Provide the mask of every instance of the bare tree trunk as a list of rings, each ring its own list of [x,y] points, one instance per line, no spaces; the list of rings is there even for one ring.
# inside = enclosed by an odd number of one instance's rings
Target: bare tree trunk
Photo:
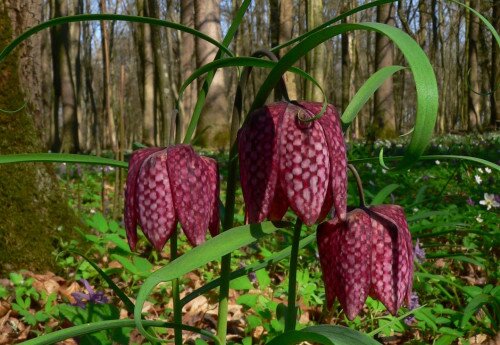
[[[112,91],[110,71],[110,39],[106,21],[102,21],[100,22],[102,37],[101,41],[102,47],[103,71],[103,114],[104,112],[103,118],[106,124],[106,130],[105,132],[107,135],[105,139],[106,144],[110,146],[113,151],[116,152],[117,148],[116,130],[114,117],[112,103]],[[101,13],[107,13],[106,0],[100,0],[100,7]]]
[[[0,276],[5,276],[10,272],[21,269],[35,270],[41,273],[48,269],[54,269],[55,265],[53,251],[58,249],[54,237],[68,240],[76,237],[74,228],[81,225],[68,206],[52,169],[49,165],[30,163],[0,165],[0,212],[2,219],[0,226]],[[43,151],[31,114],[37,114],[35,107],[40,99],[32,104],[29,100],[32,99],[31,90],[38,95],[41,78],[39,45],[27,41],[20,49],[13,52],[0,64],[0,85],[5,86],[0,93],[0,109],[14,109],[20,107],[27,99],[29,105],[14,115],[0,112],[0,154],[31,153]],[[0,46],[4,47],[14,39],[14,35],[41,22],[41,0],[27,0],[22,2],[5,0],[0,3]],[[24,13],[30,13],[29,19],[19,15],[19,9]],[[64,231],[56,232],[59,227]]]
[[[79,150],[78,129],[78,119],[75,86],[72,79],[72,75],[70,51],[70,34],[68,25],[66,24],[52,28],[52,46],[54,77],[54,84],[55,94],[54,101],[55,135],[58,137],[53,140],[53,151],[72,152],[76,152]],[[66,1],[56,1],[52,0],[50,3],[53,17],[58,17],[68,15],[68,6]],[[62,131],[59,138],[58,132],[59,130],[59,101],[61,102],[62,108]]]
[[[176,141],[180,142],[186,133],[187,127],[196,103],[197,93],[197,82],[196,80],[185,90],[182,102],[182,107],[178,116],[178,128],[176,131]],[[193,35],[182,32],[180,35],[180,62],[181,68],[180,73],[181,81],[184,81],[194,70],[196,65],[195,42],[195,38]],[[195,26],[195,13],[194,0],[183,0],[181,3],[181,23],[186,26],[193,27]]]
[[[142,111],[143,115],[142,128],[142,142],[149,146],[155,146],[155,136],[154,95],[154,61],[152,44],[151,39],[151,29],[149,25],[144,25],[141,29],[142,36],[140,40],[142,44],[141,48],[143,56],[142,64],[143,78],[143,106]],[[138,11],[139,15],[145,15],[147,12],[147,5],[143,0],[139,0],[137,3]]]
[[[490,78],[490,86],[491,92],[490,96],[491,106],[490,127],[498,129],[500,125],[500,58],[500,48],[497,43],[493,38],[492,41],[491,58],[492,68]],[[500,33],[500,2],[497,1],[492,3],[493,9],[492,23],[496,31]]]
[[[395,110],[393,94],[393,81],[390,77],[376,92],[374,98],[374,119],[373,123],[375,136],[379,137],[388,138],[395,137],[396,133]],[[389,39],[386,36],[376,33],[376,46],[375,59],[376,69],[378,70],[384,67],[393,65],[394,56],[393,47]],[[377,22],[384,23],[391,25],[395,25],[394,16],[394,4],[387,4],[377,7]]]
[[[154,58],[156,87],[160,106],[161,122],[162,124],[160,134],[160,138],[162,145],[167,145],[171,142],[170,138],[171,126],[171,113],[169,110],[168,106],[171,102],[170,97],[170,93],[166,90],[168,83],[168,75],[165,69],[160,53],[161,41],[161,37],[157,26],[151,26],[152,45]],[[159,18],[159,8],[157,0],[149,0],[149,16],[155,18]],[[169,32],[166,33],[168,36]]]
[[[468,93],[468,131],[477,131],[480,125],[481,105],[481,96],[475,92],[480,92],[480,87],[478,65],[478,53],[479,31],[479,19],[468,10],[469,22],[468,49],[468,71],[469,69],[468,79],[469,83],[467,95]],[[479,11],[479,4],[477,0],[471,0],[470,3],[471,8]]]
[[[218,70],[214,77],[207,95],[207,100],[200,118],[197,129],[198,143],[203,146],[220,147],[224,147],[228,145],[229,139],[229,119],[227,91],[224,70]],[[195,14],[196,28],[206,34],[221,42],[220,0],[195,0]],[[212,61],[217,53],[217,47],[201,39],[196,39],[196,50],[197,66],[200,67]]]
[[[308,53],[306,57],[307,65],[309,73],[313,76],[322,87],[324,87],[324,71],[326,67],[325,61],[326,53],[325,47],[323,44],[318,46]],[[308,30],[311,30],[323,23],[323,4],[322,0],[307,0],[307,20]],[[323,101],[323,96],[319,88],[310,82],[306,82],[306,99],[312,101]]]
[[[279,10],[279,44],[282,44],[292,39],[293,37],[293,17],[294,11],[293,0],[281,0]],[[288,93],[289,98],[292,100],[296,100],[300,98],[298,93],[296,77],[293,73],[288,72],[284,74],[284,78]],[[280,56],[282,56],[291,49],[288,47],[280,51]]]

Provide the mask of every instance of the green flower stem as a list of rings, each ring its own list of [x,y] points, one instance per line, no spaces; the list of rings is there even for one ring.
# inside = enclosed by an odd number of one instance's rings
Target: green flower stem
[[[173,309],[174,323],[180,325],[182,324],[182,306],[180,302],[180,298],[179,279],[177,278],[172,281],[172,287]],[[171,260],[169,261],[174,261],[177,257],[177,231],[174,232],[170,240],[170,246]],[[174,337],[175,345],[182,345],[182,329],[178,328],[174,328]]]
[[[296,315],[297,317],[296,308],[296,281],[298,261],[298,256],[300,237],[302,222],[299,218],[297,218],[294,229],[292,247],[290,259],[290,267],[288,291],[288,303],[286,316],[285,321],[285,332],[290,331],[294,331],[296,327]]]

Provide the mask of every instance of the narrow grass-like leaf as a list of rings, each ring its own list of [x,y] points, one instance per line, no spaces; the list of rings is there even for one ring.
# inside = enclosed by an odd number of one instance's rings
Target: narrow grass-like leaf
[[[179,277],[211,261],[219,259],[222,256],[274,232],[278,229],[270,222],[264,222],[259,224],[253,224],[236,227],[223,232],[217,236],[192,249],[191,250],[150,275],[144,282],[137,296],[134,314],[134,318],[136,321],[136,326],[142,334],[150,341],[160,341],[146,331],[141,323],[142,309],[147,298],[155,286],[162,282],[167,282]]]
[[[272,339],[267,345],[287,345],[298,344],[304,341],[318,343],[324,345],[351,345],[355,344],[360,345],[380,345],[379,343],[365,334],[355,330],[346,327],[334,325],[319,325],[307,327],[301,330],[287,332]]]
[[[341,34],[357,30],[363,30],[374,31],[387,36],[397,45],[407,60],[415,82],[417,97],[417,112],[415,124],[411,139],[402,160],[398,163],[398,167],[403,168],[412,165],[424,151],[430,140],[436,120],[438,107],[438,92],[436,78],[431,64],[420,46],[408,35],[401,30],[392,26],[380,23],[362,23],[358,24],[341,24],[320,30],[302,40],[300,44],[292,48],[271,71],[259,90],[251,107],[250,112],[262,106],[273,89],[287,70],[309,51],[325,41]]]
[[[193,113],[184,138],[183,143],[188,144],[190,143],[197,126],[210,86],[216,72],[215,70],[208,73],[203,84],[200,88],[198,94],[197,101],[194,108]],[[228,47],[232,41],[242,20],[244,15],[252,0],[244,0],[236,13],[232,22],[223,40],[222,45],[224,47]],[[227,48],[223,49],[220,48],[213,61],[220,59],[227,50]],[[233,56],[232,54],[228,54],[226,55]],[[178,107],[180,110],[179,104]]]
[[[120,168],[128,168],[128,163],[122,161],[111,159],[94,156],[75,154],[65,154],[43,153],[29,153],[24,154],[18,154],[0,155],[0,164],[20,163],[27,162],[45,162],[54,163],[58,162],[87,164],[109,166]]]
[[[500,317],[500,301],[491,295],[485,294],[480,294],[471,299],[471,300],[465,308],[463,316],[461,320],[461,327],[464,328],[466,324],[473,315],[480,310],[481,307],[485,305],[491,305],[496,311],[498,316]],[[496,320],[491,320],[494,321]]]
[[[267,267],[272,264],[274,264],[290,256],[291,250],[291,246],[288,247],[270,256],[265,259],[246,266],[230,273],[230,280],[233,280],[259,270]],[[197,289],[193,291],[181,300],[181,304],[184,305],[188,303],[197,297],[221,285],[221,278],[216,278]],[[303,248],[316,240],[316,234],[314,233],[301,240],[299,243],[299,249]]]
[[[378,205],[382,204],[387,197],[395,190],[400,186],[397,184],[389,184],[379,191],[372,200],[370,204],[371,205]]]
[[[496,170],[500,172],[500,166],[494,163],[480,158],[468,156],[454,155],[427,155],[418,157],[418,160],[437,160],[435,159],[444,160],[463,160],[481,164]],[[355,164],[373,162],[379,161],[379,157],[372,157],[368,158],[355,159],[351,160],[348,163]],[[383,157],[385,161],[398,161],[403,159],[403,156],[391,156],[387,157]]]
[[[179,91],[179,99],[180,101],[186,88],[196,79],[206,73],[208,73],[222,67],[251,67],[270,68],[274,68],[278,62],[270,60],[253,57],[228,57],[230,58],[219,59],[204,65],[192,73],[184,82]],[[324,98],[327,98],[320,84],[309,74],[299,68],[294,67],[290,67],[288,71],[297,74],[311,82],[321,90]]]
[[[425,305],[418,307],[409,311],[402,315],[397,317],[398,318],[392,317],[391,316],[391,321],[382,325],[382,326],[368,333],[369,336],[372,337],[380,333],[389,327],[413,314],[417,311],[425,307]]]
[[[49,20],[33,27],[27,30],[17,37],[6,47],[0,53],[0,62],[14,49],[21,43],[33,35],[45,29],[55,26],[73,22],[94,21],[102,20],[123,21],[141,23],[154,25],[171,28],[191,34],[197,37],[197,38],[205,40],[216,46],[225,53],[231,56],[234,55],[228,48],[211,37],[199,31],[184,25],[168,21],[155,18],[137,16],[114,14],[82,14],[78,15],[60,17]]]
[[[347,107],[343,112],[341,119],[344,124],[348,124],[352,122],[362,108],[370,98],[383,83],[395,73],[401,70],[407,68],[403,66],[389,66],[381,69],[376,72],[368,78],[368,79],[361,87],[354,96],[349,103]]]
[[[60,330],[25,341],[22,345],[47,345],[56,343],[67,339],[72,338],[105,330],[120,328],[135,327],[135,320],[122,319],[124,320],[113,320],[101,321],[75,326]],[[213,340],[217,344],[221,344],[217,337],[210,332],[195,327],[182,324],[181,325],[162,321],[140,320],[145,327],[159,327],[177,329],[183,330],[200,334]]]

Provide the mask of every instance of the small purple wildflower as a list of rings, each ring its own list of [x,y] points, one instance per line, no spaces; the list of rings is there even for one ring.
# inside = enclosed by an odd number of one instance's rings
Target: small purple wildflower
[[[422,180],[425,181],[427,181],[431,178],[427,175],[423,175],[425,176],[422,176]]]
[[[414,292],[412,292],[410,298],[410,302],[409,309],[412,310],[416,309],[416,308],[420,307],[418,295]],[[412,325],[416,320],[414,316],[412,315],[404,319],[405,324],[410,325]]]
[[[77,301],[72,305],[85,309],[87,303],[99,304],[103,304],[108,303],[108,298],[104,295],[104,291],[96,291],[92,288],[87,280],[81,278],[81,281],[85,287],[88,293],[87,294],[80,292],[75,292],[71,294],[75,299]]]
[[[474,206],[475,204],[474,200],[470,197],[469,197],[466,202],[469,206]]]
[[[424,249],[420,247],[420,244],[419,239],[417,239],[415,244],[414,251],[414,261],[418,263],[422,263],[425,259],[426,256],[425,251]]]

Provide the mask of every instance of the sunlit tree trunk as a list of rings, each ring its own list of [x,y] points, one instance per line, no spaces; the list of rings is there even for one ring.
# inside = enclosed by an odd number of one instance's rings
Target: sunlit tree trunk
[[[469,21],[468,50],[468,85],[467,89],[468,105],[468,131],[477,131],[480,125],[481,107],[481,96],[476,92],[480,92],[480,87],[478,65],[478,53],[479,31],[479,18],[468,11]],[[471,0],[470,3],[471,8],[479,11],[479,4],[477,0]]]
[[[395,137],[396,133],[395,110],[393,94],[393,80],[389,77],[376,92],[374,96],[374,118],[373,123],[375,136],[387,138]],[[384,67],[393,65],[394,56],[393,47],[389,39],[385,35],[377,34],[376,39],[375,61],[376,71]],[[385,4],[377,7],[377,22],[384,23],[391,25],[395,25],[394,14],[394,4]]]
[[[227,89],[224,70],[220,69],[215,75],[209,90],[204,108],[198,124],[197,131],[198,143],[203,146],[218,147],[225,147],[229,141],[229,118]],[[195,20],[197,29],[217,40],[221,42],[220,2],[217,0],[195,0]],[[196,51],[197,67],[200,67],[212,61],[217,53],[218,48],[202,39],[196,38]]]
[[[109,32],[106,21],[100,21],[102,38],[101,37],[103,67],[103,108],[104,118],[106,125],[105,131],[107,140],[105,140],[106,144],[115,151],[117,150],[116,130],[114,117],[112,103],[112,92],[110,64],[110,43]],[[107,13],[106,0],[100,0],[100,9],[102,13]]]
[[[196,102],[197,94],[197,82],[195,79],[185,91],[183,97],[182,108],[177,121],[176,141],[180,142],[184,136]],[[195,42],[195,38],[193,35],[182,32],[180,35],[180,62],[181,68],[180,73],[181,81],[184,81],[194,70],[196,65]],[[190,27],[194,27],[195,21],[195,13],[194,0],[182,0],[180,11],[182,24]]]
[[[326,48],[322,43],[306,55],[307,61],[307,69],[314,78],[316,79],[320,86],[325,87],[324,73],[326,66],[325,60],[326,56]],[[322,0],[307,0],[307,22],[308,30],[311,30],[323,23],[323,5]],[[306,82],[306,99],[312,101],[323,101],[323,96],[319,88],[314,85],[310,82]]]
[[[491,59],[492,67],[490,78],[490,88],[492,91],[490,95],[491,108],[490,127],[499,129],[500,124],[500,56],[500,48],[497,43],[496,40],[492,39]],[[492,3],[493,9],[492,23],[496,31],[500,33],[500,2],[497,1]]]

